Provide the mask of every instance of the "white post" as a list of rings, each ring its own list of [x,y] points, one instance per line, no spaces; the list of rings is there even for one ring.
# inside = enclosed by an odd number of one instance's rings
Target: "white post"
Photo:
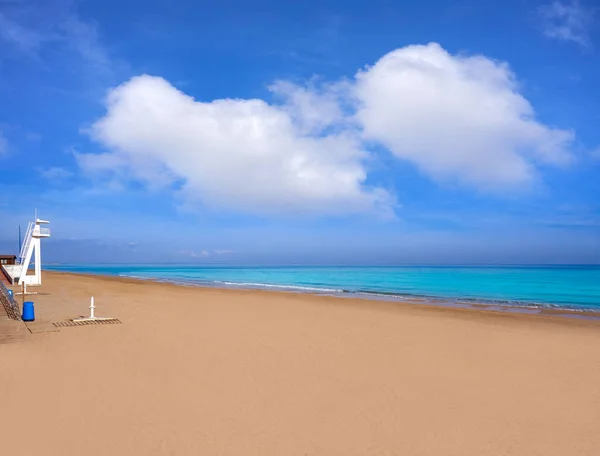
[[[92,295],[90,302],[90,316],[88,317],[83,317],[71,320],[74,322],[87,322],[89,321],[98,322],[116,320],[115,318],[109,317],[96,317],[95,315],[95,311],[94,298]]]

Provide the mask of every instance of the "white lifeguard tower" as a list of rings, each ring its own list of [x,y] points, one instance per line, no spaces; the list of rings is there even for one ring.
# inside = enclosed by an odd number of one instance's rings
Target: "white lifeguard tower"
[[[41,269],[41,239],[50,237],[50,229],[41,226],[51,222],[39,219],[36,215],[35,222],[30,222],[26,233],[16,265],[12,269],[13,280],[18,280],[18,285],[31,286],[38,286],[42,284]],[[28,274],[29,266],[35,252],[34,263],[34,274]]]

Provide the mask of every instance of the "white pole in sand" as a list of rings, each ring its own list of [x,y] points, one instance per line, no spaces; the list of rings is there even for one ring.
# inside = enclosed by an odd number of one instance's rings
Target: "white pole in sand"
[[[95,316],[95,312],[94,297],[92,296],[90,301],[90,305],[89,307],[90,311],[90,315],[89,317],[85,317],[74,319],[71,321],[77,322],[94,321],[98,321],[115,320],[117,320],[111,317],[97,317]]]

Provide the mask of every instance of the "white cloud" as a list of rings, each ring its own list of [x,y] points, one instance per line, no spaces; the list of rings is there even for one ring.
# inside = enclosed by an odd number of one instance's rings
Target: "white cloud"
[[[579,1],[573,0],[569,2],[555,1],[540,8],[540,12],[543,22],[543,32],[545,36],[555,39],[574,42],[586,48],[591,46],[589,33],[589,29],[593,21],[593,11],[584,8]]]
[[[514,76],[506,65],[481,56],[453,56],[435,44],[410,46],[396,50],[384,56],[374,65],[357,74],[355,95],[359,103],[357,117],[364,130],[365,138],[382,143],[397,157],[412,162],[428,175],[439,180],[458,180],[482,189],[495,189],[530,183],[535,178],[537,162],[558,165],[569,163],[570,157],[567,148],[573,136],[570,132],[548,127],[535,120],[534,111],[529,102],[518,92]]]
[[[71,176],[72,176],[72,172],[60,167],[52,167],[48,168],[39,170],[40,174],[47,179],[53,181],[58,181],[63,180]]]
[[[207,206],[219,206],[256,212],[291,212],[342,213],[365,212],[377,209],[387,210],[391,198],[384,190],[365,188],[366,170],[363,160],[368,157],[354,131],[347,130],[325,134],[312,134],[307,130],[320,129],[337,117],[329,113],[321,118],[313,115],[313,101],[321,106],[321,98],[287,85],[278,88],[293,100],[284,106],[271,105],[262,100],[221,99],[210,102],[197,101],[179,91],[162,78],[140,75],[111,91],[107,98],[107,114],[92,126],[90,135],[112,151],[101,155],[77,155],[80,165],[88,171],[118,171],[124,176],[142,181],[152,186],[179,185],[181,195],[188,204],[202,203]]]
[[[283,99],[285,103],[283,107],[303,133],[318,133],[333,125],[342,124],[347,120],[342,110],[341,104],[345,95],[343,84],[326,85],[325,87],[319,88],[314,85],[307,87],[302,87],[286,81],[278,81],[269,87],[272,92]]]
[[[400,48],[384,56],[374,65],[358,72],[354,80],[303,87],[282,80],[270,88],[282,104],[271,104],[259,99],[221,99],[205,102],[195,100],[175,88],[162,78],[144,75],[130,80],[110,92],[106,100],[107,112],[87,132],[108,151],[101,154],[76,154],[80,166],[87,172],[106,175],[111,182],[140,181],[153,189],[174,188],[187,206],[204,205],[260,213],[288,212],[337,214],[376,211],[389,213],[395,203],[387,190],[367,184],[370,145],[381,145],[398,158],[413,163],[426,175],[436,180],[456,182],[482,190],[516,189],[536,182],[542,166],[564,166],[572,160],[569,147],[574,138],[573,132],[549,127],[536,120],[533,107],[519,92],[515,77],[506,64],[480,56],[451,55],[436,43]]]

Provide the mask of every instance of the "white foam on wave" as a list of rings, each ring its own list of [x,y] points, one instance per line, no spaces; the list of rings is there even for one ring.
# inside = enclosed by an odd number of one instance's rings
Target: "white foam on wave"
[[[311,292],[339,293],[345,292],[341,289],[323,288],[312,287],[293,285],[282,285],[262,283],[246,282],[238,282],[218,281],[214,282],[228,286],[243,287],[271,288],[280,289],[295,290]]]
[[[301,291],[308,292],[333,293],[342,293],[346,290],[340,289],[326,288],[291,285],[285,285],[251,282],[236,282],[213,280],[205,280],[191,279],[183,280],[180,278],[167,278],[147,277],[121,273],[119,276],[122,277],[161,282],[166,282],[185,285],[209,286],[212,284],[224,285],[228,287],[247,288],[256,288],[267,289],[271,288],[275,289]]]
[[[139,276],[122,273],[120,273],[119,272],[118,277],[129,278],[140,280],[160,280],[151,277],[143,276]]]

